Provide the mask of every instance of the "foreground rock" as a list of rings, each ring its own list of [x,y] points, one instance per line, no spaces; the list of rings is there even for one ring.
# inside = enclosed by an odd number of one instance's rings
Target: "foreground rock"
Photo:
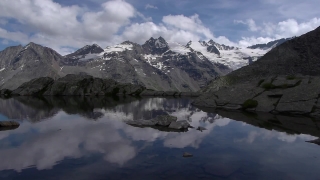
[[[193,127],[185,120],[179,121],[177,121],[177,117],[172,116],[168,115],[160,115],[150,120],[141,120],[127,121],[126,123],[133,126],[144,127],[152,127],[159,130],[168,131],[176,131],[178,132],[183,131],[187,131],[188,129]]]
[[[17,122],[13,121],[0,121],[0,131],[3,131],[15,129],[19,127],[21,125]]]
[[[193,102],[193,105],[218,109],[231,110],[243,110],[255,112],[266,112],[280,114],[309,115],[307,116],[320,117],[320,103],[319,99],[320,93],[320,77],[306,76],[299,75],[301,76],[278,76],[266,78],[255,82],[250,82],[238,84],[232,86],[221,88],[216,91],[206,93]]]
[[[78,75],[70,74],[57,80],[53,80],[52,78],[48,77],[44,77],[32,80],[23,84],[13,91],[12,91],[11,95],[30,96],[84,96],[93,96],[116,95],[139,95],[146,88],[140,85],[126,84],[121,84],[113,80],[109,79],[94,78],[94,77],[87,75]]]

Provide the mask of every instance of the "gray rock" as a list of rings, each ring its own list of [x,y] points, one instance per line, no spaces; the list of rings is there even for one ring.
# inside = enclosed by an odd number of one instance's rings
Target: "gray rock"
[[[180,96],[192,97],[196,97],[200,96],[200,93],[194,92],[182,92],[181,91]]]
[[[175,96],[177,93],[178,92],[172,91],[165,91],[163,94],[163,96]]]
[[[216,92],[215,95],[218,97],[216,101],[217,105],[236,104],[242,105],[246,100],[251,99],[257,95],[258,94],[264,91],[264,89],[257,87],[255,87],[251,84],[244,84],[236,86],[235,86],[228,88],[223,88]],[[209,99],[208,99],[209,101],[211,100]]]
[[[205,128],[200,126],[195,130],[197,130],[202,132],[204,130],[208,130]]]
[[[188,122],[189,121],[184,120],[180,120],[182,121],[171,122],[169,126],[169,128],[176,129],[186,129],[191,126],[190,125]]]
[[[192,157],[194,156],[190,153],[186,152],[183,154],[183,157]]]
[[[155,92],[154,90],[147,89],[143,91],[140,95],[141,96],[154,96]]]
[[[281,97],[274,96],[274,93],[269,91],[267,91],[254,98],[254,100],[258,101],[258,105],[255,110],[261,112],[270,112],[275,109],[275,105],[276,105],[280,98]]]
[[[284,103],[279,102],[275,110],[280,113],[300,114],[308,114],[312,112],[314,105],[315,107],[316,99],[311,99],[313,100],[304,101],[300,101]]]
[[[177,121],[177,117],[166,115],[160,115],[155,118],[153,120],[157,122],[157,125],[164,126],[168,126],[173,122]]]
[[[48,77],[42,77],[40,78],[34,79],[30,81],[23,84],[13,91],[12,94],[15,95],[27,96],[32,95],[41,95],[42,92],[47,89],[47,87],[53,83],[54,81],[52,78]]]
[[[12,92],[13,95],[19,95],[23,96],[30,95],[60,96],[93,96],[116,95],[139,95],[146,88],[140,85],[124,84],[120,84],[113,80],[109,79],[105,79],[95,78],[91,76],[87,75],[78,75],[70,74],[55,81],[51,78],[41,78],[35,79],[25,83]]]
[[[15,126],[19,126],[21,125],[17,122],[13,121],[0,121],[0,127],[10,127]]]
[[[300,80],[301,79],[295,78],[297,79],[293,79],[291,80],[284,76],[280,76],[276,78],[272,83],[274,86],[279,87],[284,87],[288,88],[289,87],[293,87],[297,85]]]
[[[280,103],[287,103],[291,102],[304,101],[318,98],[318,94],[320,93],[320,83],[315,81],[313,81],[313,82],[309,84],[301,85],[292,88],[284,89],[283,91],[283,95],[280,100]]]
[[[155,126],[158,122],[154,120],[133,120],[135,121],[131,121],[125,122],[130,125],[143,126]]]

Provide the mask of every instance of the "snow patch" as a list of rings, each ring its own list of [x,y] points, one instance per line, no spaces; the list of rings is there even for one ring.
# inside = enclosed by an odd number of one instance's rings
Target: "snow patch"
[[[174,42],[168,42],[171,52],[172,51],[179,54],[183,54],[185,55],[191,52],[189,48],[187,48],[184,46],[178,43]]]
[[[110,46],[105,49],[104,48],[104,53],[117,52],[122,52],[126,50],[132,50],[133,46],[132,44],[118,44],[120,45]]]
[[[155,42],[156,48],[163,48],[167,47],[167,44],[163,42],[161,42],[158,38]]]

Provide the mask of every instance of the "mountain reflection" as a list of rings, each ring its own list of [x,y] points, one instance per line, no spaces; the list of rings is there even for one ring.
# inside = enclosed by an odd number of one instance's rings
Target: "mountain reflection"
[[[79,158],[89,154],[96,153],[103,154],[103,159],[108,162],[122,165],[131,159],[135,157],[138,152],[139,147],[135,146],[133,142],[138,141],[153,142],[156,140],[162,140],[165,147],[183,148],[188,146],[198,148],[203,138],[216,126],[228,125],[229,119],[221,119],[221,117],[213,113],[205,113],[190,105],[190,100],[186,99],[168,99],[160,98],[140,99],[129,97],[118,99],[103,97],[64,97],[60,98],[54,97],[37,98],[33,97],[18,97],[10,99],[0,99],[1,113],[11,119],[22,119],[21,124],[18,129],[10,131],[1,132],[0,137],[0,142],[10,139],[10,136],[18,136],[26,140],[17,146],[13,146],[9,144],[0,146],[0,158],[2,162],[0,165],[0,170],[9,169],[14,169],[19,171],[30,166],[36,166],[38,170],[51,168],[58,162],[66,158]],[[179,120],[186,119],[195,127],[199,125],[206,127],[207,131],[201,132],[195,130],[188,134],[180,133],[163,132],[150,128],[137,128],[126,124],[122,121],[138,119],[150,119],[161,114],[168,114],[177,116]]]
[[[214,112],[206,109],[202,110],[191,105],[191,99],[159,98],[142,98],[126,97],[122,98],[102,97],[45,97],[40,99],[33,97],[17,97],[9,99],[0,99],[0,113],[10,119],[18,119],[21,123],[20,127],[14,130],[0,132],[0,170],[7,170],[12,169],[19,172],[29,167],[35,167],[39,170],[50,169],[65,159],[77,159],[96,155],[100,155],[104,161],[121,167],[137,157],[146,148],[160,142],[163,148],[170,149],[180,149],[185,148],[200,149],[205,140],[209,143],[228,143],[229,148],[238,145],[259,143],[262,139],[270,142],[276,140],[289,143],[317,139],[313,136],[320,137],[319,123],[307,118],[266,115],[256,115],[220,111]],[[188,120],[193,127],[203,126],[207,129],[202,132],[192,129],[190,131],[181,133],[160,131],[152,128],[139,128],[124,124],[128,120],[149,119],[164,114],[175,116],[180,120]],[[206,137],[214,138],[213,133],[224,128],[229,135],[229,139],[220,140],[220,139],[211,140]],[[237,121],[242,122],[237,124],[236,128],[230,125]],[[249,124],[260,128],[245,128]],[[236,135],[239,130],[243,131],[245,129],[240,135]],[[250,146],[240,146],[245,149]],[[227,129],[228,125],[232,129]],[[235,136],[231,136],[234,132]]]

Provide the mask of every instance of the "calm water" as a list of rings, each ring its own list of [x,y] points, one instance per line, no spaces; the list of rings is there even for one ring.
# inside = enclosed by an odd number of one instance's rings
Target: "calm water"
[[[320,123],[307,118],[276,116],[261,114],[257,115],[226,112],[221,111],[217,114],[206,110],[204,111],[190,105],[191,99],[177,99],[155,98],[146,99],[124,98],[53,98],[41,99],[20,97],[15,99],[0,99],[0,120],[15,119],[21,123],[20,127],[12,130],[0,131],[0,179],[91,179],[236,179],[320,179],[320,146],[305,141],[320,138]],[[208,130],[202,132],[192,129],[184,133],[160,131],[152,128],[140,128],[127,125],[123,121],[137,119],[149,119],[162,114],[177,116],[179,120],[188,120],[193,127],[203,126]],[[194,157],[188,158],[181,157],[184,152],[192,153]]]

